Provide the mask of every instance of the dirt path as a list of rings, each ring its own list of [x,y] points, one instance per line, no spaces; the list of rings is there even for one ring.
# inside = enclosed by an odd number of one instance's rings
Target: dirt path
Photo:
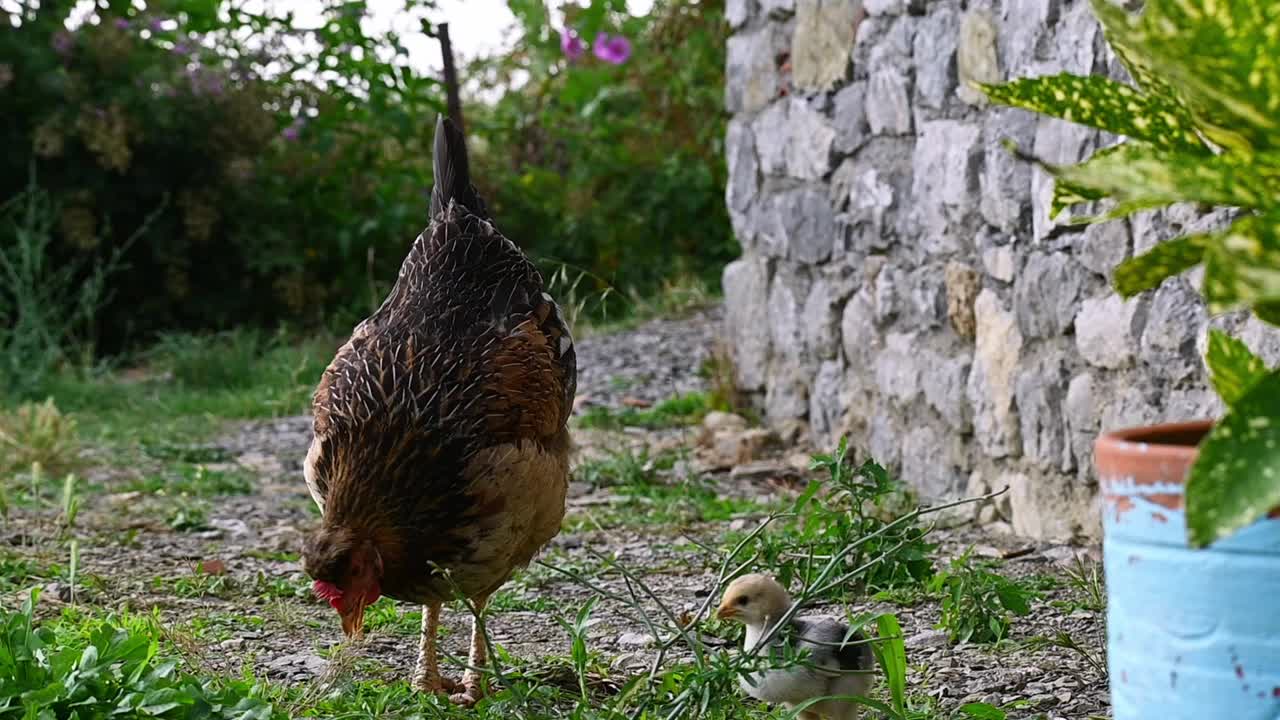
[[[236,426],[211,445],[185,449],[201,484],[222,478],[229,486],[247,479],[247,493],[188,498],[137,485],[147,468],[119,468],[103,474],[101,491],[89,496],[77,525],[83,578],[74,601],[94,606],[156,610],[199,662],[213,671],[238,673],[248,665],[254,673],[282,683],[309,683],[323,677],[335,662],[359,677],[407,677],[416,658],[418,610],[384,601],[370,611],[368,640],[354,649],[344,649],[337,619],[329,608],[312,598],[296,557],[303,533],[319,520],[301,478],[301,462],[310,439],[309,417],[291,417]],[[1011,717],[1079,719],[1106,713],[1105,679],[1084,655],[1038,641],[1065,633],[1087,653],[1101,660],[1103,620],[1063,578],[1077,551],[1096,559],[1098,549],[1046,546],[964,527],[938,532],[940,562],[972,545],[979,556],[1006,559],[1002,572],[1012,577],[1036,578],[1045,591],[1029,617],[1015,619],[1010,641],[998,647],[951,646],[937,629],[938,603],[929,599],[910,607],[867,601],[854,609],[895,611],[906,631],[911,683],[917,694],[935,697],[944,709],[979,700],[1006,707]],[[719,556],[701,546],[720,546],[726,533],[754,525],[763,513],[748,511],[710,522],[671,513],[663,501],[626,496],[579,473],[571,489],[569,528],[555,540],[543,559],[618,594],[627,593],[620,576],[603,571],[600,555],[611,556],[640,576],[676,611],[693,611],[713,592]],[[622,334],[583,339],[579,344],[581,410],[592,405],[611,408],[654,401],[705,387],[699,373],[718,315],[708,312],[683,321],[658,321]],[[513,581],[496,600],[489,626],[492,640],[523,663],[568,655],[569,636],[550,617],[570,616],[594,594],[584,584],[537,565]],[[607,599],[595,607],[588,644],[602,654],[613,680],[647,669],[654,652],[645,625],[628,619],[626,606]],[[626,448],[648,448],[650,454],[693,446],[694,430],[626,430],[578,432],[583,457],[602,457]],[[11,554],[39,569],[67,561],[46,520],[16,517],[8,527]],[[721,496],[764,505],[780,501],[777,484],[722,472],[704,473],[705,482]],[[464,655],[469,617],[457,609],[446,613],[446,652]],[[651,472],[660,483],[671,483],[693,469],[685,456],[671,468]],[[46,581],[46,597],[72,601],[66,582]]]

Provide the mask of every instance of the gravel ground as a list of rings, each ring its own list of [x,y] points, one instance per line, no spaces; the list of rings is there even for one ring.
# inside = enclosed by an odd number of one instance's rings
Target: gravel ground
[[[326,674],[332,650],[343,638],[330,608],[311,598],[296,558],[302,535],[318,521],[301,477],[301,463],[311,436],[308,417],[292,417],[236,426],[210,447],[211,469],[239,467],[256,479],[252,493],[211,499],[204,530],[181,532],[171,529],[172,499],[136,492],[118,492],[118,480],[144,473],[145,468],[120,469],[117,480],[104,479],[104,493],[91,497],[79,523],[84,573],[100,579],[81,589],[75,601],[111,607],[155,608],[177,628],[203,627],[200,641],[190,643],[192,654],[211,669],[236,672],[246,665],[275,681],[309,683]],[[1059,581],[1026,617],[1015,620],[1010,641],[995,649],[970,645],[950,646],[939,630],[936,601],[905,607],[867,601],[851,609],[896,611],[907,636],[910,682],[917,693],[933,695],[946,709],[977,700],[1011,708],[1010,717],[1074,720],[1107,715],[1106,679],[1085,655],[1100,659],[1105,640],[1102,614],[1079,609],[1078,595]],[[584,338],[579,342],[580,394],[590,404],[618,407],[629,397],[651,402],[703,387],[699,371],[711,347],[720,312],[705,311],[683,320],[659,320],[619,334]],[[753,523],[751,517],[680,527],[590,529],[560,534],[544,557],[553,565],[589,575],[604,589],[625,593],[621,578],[600,572],[596,553],[611,554],[638,574],[676,611],[694,611],[714,589],[717,558],[685,538],[713,544],[726,531]],[[537,565],[508,585],[505,605],[488,620],[492,640],[525,661],[568,654],[569,637],[540,610],[552,606],[568,613],[592,596],[589,588]],[[1061,578],[1077,553],[1097,560],[1098,548],[1042,545],[968,526],[937,532],[943,559],[972,546],[976,555],[1004,559],[1003,573],[1016,577]],[[625,605],[607,600],[596,607],[589,644],[609,658],[613,679],[646,669],[655,652],[644,624],[627,618]],[[382,630],[371,631],[365,643],[337,655],[365,675],[407,677],[417,656],[416,626],[411,617],[394,620],[417,609],[401,606]],[[61,546],[44,518],[10,518],[9,541],[14,552],[42,563],[63,562]],[[692,432],[578,432],[581,453],[641,445],[669,446],[692,443]],[[720,471],[708,478],[725,495],[775,496],[787,489]],[[585,512],[615,502],[608,492],[576,481],[571,489],[571,512]],[[469,618],[457,610],[444,614],[448,631],[443,650],[464,656]],[[53,582],[46,589],[46,612],[71,599],[68,587]],[[1067,634],[1084,652],[1076,652],[1035,641]],[[225,575],[198,574],[197,564],[225,568]],[[224,586],[202,594],[192,584],[216,582]]]

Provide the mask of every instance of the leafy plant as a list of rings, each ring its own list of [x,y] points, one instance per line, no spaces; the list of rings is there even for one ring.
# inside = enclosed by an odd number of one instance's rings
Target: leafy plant
[[[845,555],[842,563],[848,569],[861,568],[856,585],[839,589],[843,594],[859,589],[872,591],[922,587],[935,575],[931,554],[936,546],[927,541],[927,529],[914,522],[902,522],[902,508],[910,505],[910,499],[902,485],[871,459],[855,467],[848,453],[847,439],[842,438],[834,453],[813,455],[811,468],[825,474],[823,478],[813,481],[792,505],[793,521],[785,526],[785,531],[762,535],[759,551],[763,561],[775,570],[780,582],[787,583],[796,577],[808,584],[819,565],[856,544],[856,550]]]
[[[578,679],[581,699],[585,702],[590,702],[590,696],[587,689],[586,681],[588,668],[593,658],[587,647],[587,631],[591,625],[590,618],[591,613],[598,600],[598,596],[594,596],[582,605],[574,619],[570,621],[557,616],[554,620],[569,634],[571,641],[571,648],[570,657]]]
[[[7,717],[99,717],[116,716],[178,718],[196,717],[259,720],[284,717],[262,698],[258,687],[246,681],[201,679],[180,670],[177,663],[160,655],[161,630],[147,618],[110,618],[69,627],[37,622],[33,612],[40,593],[34,589],[17,612],[0,609],[0,715]]]
[[[941,616],[937,628],[946,629],[950,642],[998,643],[1007,637],[1011,622],[1011,616],[1024,616],[1030,612],[1030,603],[1039,597],[1037,592],[971,561],[971,549],[951,561],[948,570],[938,573],[932,581],[931,589],[941,595]]]
[[[1173,239],[1121,264],[1115,271],[1115,288],[1126,297],[1157,287],[1169,278],[1201,264],[1205,268],[1201,290],[1212,313],[1247,307],[1263,322],[1280,325],[1280,127],[1276,113],[1280,95],[1280,66],[1273,62],[1280,50],[1280,5],[1249,0],[1148,0],[1140,14],[1132,15],[1105,0],[1091,0],[1109,42],[1132,76],[1134,84],[1068,75],[1025,79],[983,88],[992,100],[1073,121],[1128,137],[1124,143],[1102,150],[1076,166],[1038,163],[1056,178],[1051,214],[1085,203],[1107,199],[1111,207],[1100,216],[1075,220],[1089,223],[1180,202],[1232,207],[1240,211],[1229,228]],[[1213,331],[1207,361],[1228,411],[1202,442],[1186,488],[1188,534],[1191,544],[1202,547],[1255,521],[1280,504],[1280,371],[1269,369],[1241,343]]]

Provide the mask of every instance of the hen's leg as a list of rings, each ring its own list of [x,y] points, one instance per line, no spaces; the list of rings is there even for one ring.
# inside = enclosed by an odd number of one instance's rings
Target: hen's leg
[[[483,675],[477,668],[483,668],[487,661],[487,650],[484,637],[484,626],[481,617],[487,602],[487,596],[474,599],[476,613],[472,625],[471,644],[468,663],[468,667],[465,671],[462,680],[463,692],[452,695],[451,699],[457,703],[468,706],[472,705],[484,694],[483,681]]]
[[[420,641],[420,652],[413,678],[414,687],[423,692],[432,693],[447,692],[456,689],[456,683],[445,679],[439,674],[436,642],[437,640],[441,603],[424,605]]]

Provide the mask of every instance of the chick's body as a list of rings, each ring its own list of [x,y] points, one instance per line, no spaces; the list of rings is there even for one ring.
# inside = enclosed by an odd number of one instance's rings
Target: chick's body
[[[861,633],[850,633],[847,623],[831,617],[792,618],[788,627],[774,632],[768,647],[756,651],[756,657],[798,657],[801,661],[789,667],[756,671],[740,678],[740,687],[745,694],[761,701],[793,707],[817,698],[865,695],[871,686],[874,657]],[[719,617],[738,619],[745,624],[744,652],[752,652],[763,642],[793,603],[783,587],[771,578],[761,575],[748,575],[739,578],[727,588],[718,613]],[[859,716],[860,705],[846,700],[822,700],[806,707],[799,717],[832,720],[854,720]],[[789,646],[790,652],[782,652],[783,646]]]
[[[385,302],[355,329],[323,375],[314,397],[314,439],[304,465],[308,488],[323,514],[322,528],[308,541],[303,563],[357,633],[364,602],[380,594],[426,605],[418,681],[425,690],[441,690],[434,654],[434,626],[440,604],[460,594],[479,605],[557,534],[565,510],[569,446],[566,425],[576,387],[576,359],[570,331],[537,271],[520,250],[496,229],[470,182],[462,136],[445,120],[437,128],[431,225],[415,241]],[[473,632],[472,661],[483,660],[483,645]]]
[[[788,644],[807,660],[804,665],[784,669],[760,672],[741,679],[740,686],[744,693],[764,702],[796,706],[813,698],[864,695],[870,685],[870,675],[855,672],[870,669],[874,660],[866,644],[838,646],[843,642],[858,642],[859,638],[848,638],[848,626],[834,618],[793,619],[790,632],[777,634],[771,644],[777,646]],[[857,717],[858,705],[839,701],[822,701],[809,706],[807,715],[836,720],[850,720]],[[753,648],[770,628],[748,626],[745,635],[745,648]]]

